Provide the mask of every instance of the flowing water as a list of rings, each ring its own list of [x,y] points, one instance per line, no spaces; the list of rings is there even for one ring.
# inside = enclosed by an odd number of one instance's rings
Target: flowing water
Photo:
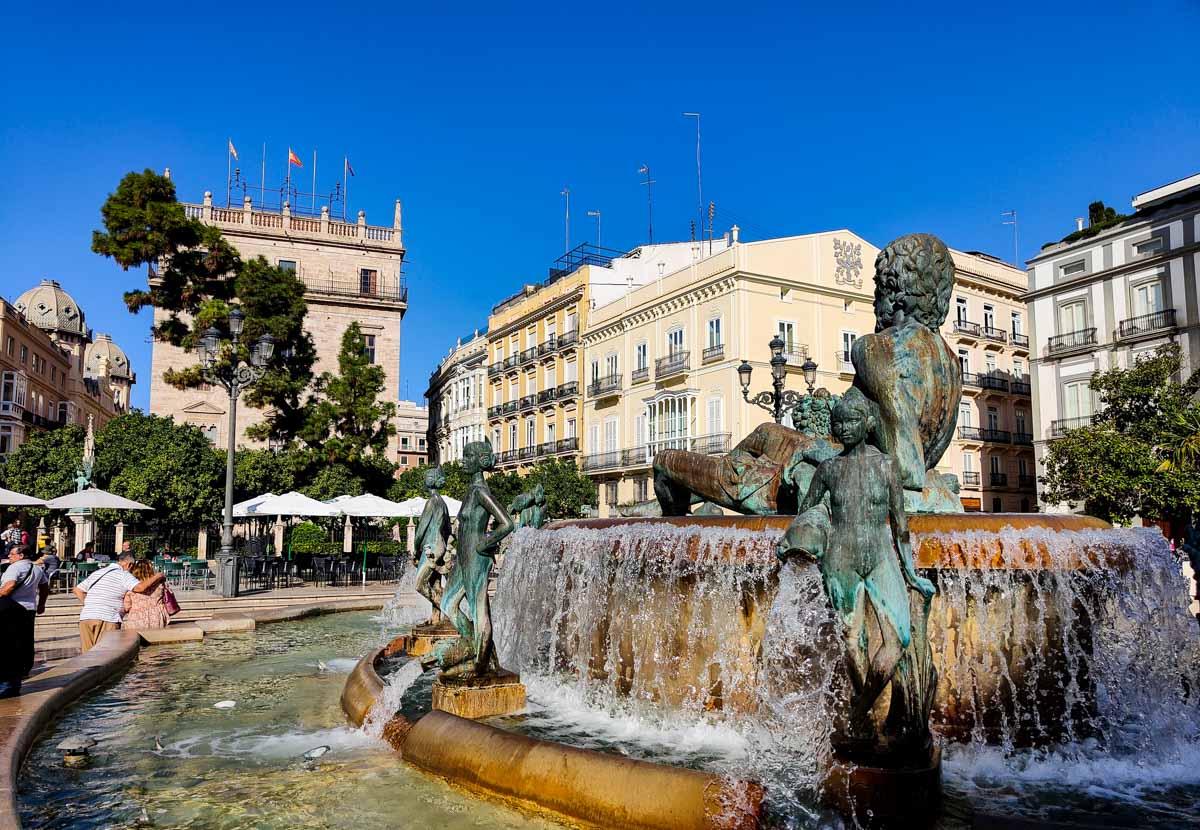
[[[145,649],[136,665],[114,685],[94,691],[84,701],[68,710],[36,744],[20,776],[19,804],[25,828],[194,828],[198,830],[333,828],[392,830],[399,827],[476,828],[552,827],[556,826],[468,796],[402,764],[388,746],[347,725],[338,702],[347,674],[364,652],[385,640],[380,618],[369,613],[352,613],[263,627],[252,633],[213,637],[198,642]],[[81,734],[97,739],[89,769],[66,769],[55,746],[66,737]],[[307,765],[301,755],[324,744],[331,750]],[[215,710],[214,702],[233,699],[233,709]]]
[[[837,821],[816,807],[838,686],[838,631],[828,612],[816,568],[773,564],[774,532],[646,523],[597,529],[572,527],[537,533],[521,530],[512,542],[494,604],[501,663],[521,671],[531,699],[530,713],[507,724],[528,734],[764,781],[777,822],[787,826],[815,826]],[[1053,567],[1035,572],[1003,567],[938,571],[939,596],[931,622],[931,641],[944,689],[934,720],[954,721],[944,758],[947,801],[944,826],[961,826],[980,813],[1059,821],[1100,820],[1114,826],[1200,826],[1195,805],[1200,801],[1200,640],[1177,563],[1161,538],[1151,531],[1051,531],[1009,529],[999,535],[1006,557],[1018,558],[1021,538],[1045,548]],[[1067,568],[1081,552],[1111,550],[1115,544],[1130,557],[1124,570]],[[996,543],[996,535],[955,535],[964,552]]]

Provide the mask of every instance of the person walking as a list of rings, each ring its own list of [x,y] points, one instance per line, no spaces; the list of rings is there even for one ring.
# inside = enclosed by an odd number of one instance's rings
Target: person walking
[[[85,654],[109,631],[117,630],[120,624],[126,593],[148,594],[165,581],[165,574],[158,573],[140,581],[130,572],[134,562],[133,554],[121,553],[116,562],[98,570],[74,588],[73,592],[83,605],[80,615],[80,629],[81,649]]]
[[[121,624],[122,629],[144,630],[165,628],[169,622],[169,616],[165,603],[166,583],[160,583],[148,593],[129,592],[125,596],[124,615]],[[154,565],[147,559],[139,559],[134,561],[130,572],[132,576],[140,581],[145,581],[156,575]]]
[[[18,544],[8,551],[9,567],[0,579],[0,642],[4,642],[4,648],[0,650],[0,698],[14,697],[20,694],[22,682],[32,669],[34,660],[35,615],[44,614],[48,588],[48,583],[43,569],[27,557],[27,548]]]
[[[0,532],[0,542],[3,546],[3,554],[6,558],[10,549],[21,543],[22,533],[19,520],[15,518],[3,532]]]

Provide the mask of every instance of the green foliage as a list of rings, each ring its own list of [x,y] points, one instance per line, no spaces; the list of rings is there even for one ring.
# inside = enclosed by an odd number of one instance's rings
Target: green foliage
[[[312,498],[323,501],[342,495],[358,496],[367,491],[362,477],[356,475],[346,464],[331,464],[317,469],[315,475],[308,479],[308,483],[300,488],[299,492]]]
[[[1181,352],[1177,344],[1169,344],[1127,369],[1115,369],[1095,375],[1090,383],[1100,403],[1095,425],[1069,431],[1067,435],[1050,443],[1045,460],[1045,497],[1050,502],[1084,506],[1085,512],[1115,523],[1128,523],[1136,514],[1150,520],[1181,521],[1200,509],[1200,472],[1193,460],[1179,458],[1180,449],[1190,441],[1200,444],[1196,429],[1200,424],[1200,405],[1193,400],[1200,376],[1194,375],[1181,384],[1175,381],[1182,367]]]
[[[513,472],[495,472],[488,475],[487,481],[494,495],[506,508],[518,494],[530,491],[539,483],[543,485],[547,498],[547,517],[555,519],[579,517],[583,505],[596,504],[598,495],[595,483],[580,472],[573,460],[547,459],[538,462],[524,475]],[[429,465],[408,469],[398,477],[386,496],[393,501],[426,496],[424,477]],[[441,466],[446,478],[446,485],[441,491],[443,495],[461,500],[465,497],[470,478],[459,462],[449,462]]]
[[[296,451],[280,451],[240,449],[235,453],[235,503],[269,492],[278,495],[295,490],[307,463],[304,454]]]
[[[162,524],[195,528],[202,522],[215,520],[219,516],[224,496],[224,458],[195,426],[177,424],[171,419],[135,411],[110,420],[96,435],[96,457],[94,477],[98,485],[115,493],[154,507],[153,517]]]
[[[318,552],[317,549],[331,543],[327,531],[313,522],[303,522],[290,528],[288,543],[293,553],[311,553]],[[340,551],[340,541],[337,544]]]
[[[82,458],[85,430],[77,425],[70,425],[59,429],[43,432],[31,431],[23,442],[0,469],[0,477],[4,487],[45,500],[65,495],[75,490],[74,479]],[[34,515],[43,515],[45,511],[29,511]]]
[[[1096,201],[1089,204],[1089,223],[1087,227],[1073,232],[1062,238],[1061,242],[1070,243],[1095,236],[1103,231],[1115,226],[1128,219],[1128,215],[1117,213],[1114,208],[1105,206],[1102,201]],[[1041,246],[1044,248],[1057,243],[1051,242]]]

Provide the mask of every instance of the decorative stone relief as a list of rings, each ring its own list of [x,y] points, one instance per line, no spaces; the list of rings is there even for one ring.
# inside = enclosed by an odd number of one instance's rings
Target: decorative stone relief
[[[836,283],[861,288],[863,283],[861,275],[862,265],[862,245],[858,243],[834,239],[834,253],[836,265],[835,278]]]

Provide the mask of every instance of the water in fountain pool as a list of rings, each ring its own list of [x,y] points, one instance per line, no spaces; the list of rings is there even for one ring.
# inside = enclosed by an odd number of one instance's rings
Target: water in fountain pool
[[[382,642],[379,617],[357,612],[265,627],[251,633],[212,637],[199,642],[147,649],[124,677],[68,710],[36,744],[20,777],[19,801],[24,828],[79,828],[133,827],[145,809],[151,827],[209,830],[354,827],[381,830],[402,827],[488,828],[549,827],[554,825],[467,796],[398,762],[391,748],[346,724],[338,702],[349,668],[368,648]],[[88,770],[65,769],[55,746],[67,735],[85,734],[98,740]],[[332,749],[307,766],[302,754],[324,744]],[[224,698],[238,701],[234,710],[215,710],[211,704]]]
[[[816,569],[773,564],[775,532],[641,523],[607,528],[563,527],[547,532],[519,531],[511,544],[494,603],[498,646],[503,664],[521,672],[531,699],[530,714],[509,724],[531,734],[763,780],[776,815],[799,827],[817,820],[815,789],[829,745],[831,695],[836,695],[837,642]],[[947,821],[954,824],[980,812],[1060,820],[1100,816],[1151,816],[1165,824],[1192,826],[1192,806],[1200,795],[1200,645],[1177,562],[1161,538],[1149,530],[1005,530],[998,534],[955,534],[953,541],[968,555],[983,545],[1017,561],[1023,539],[1045,548],[1053,566],[1036,572],[1005,567],[938,571],[940,625],[932,639],[939,670],[960,728],[945,752]],[[1129,555],[1125,568],[1070,569],[1070,558],[1115,547]],[[1019,699],[1030,688],[1038,690],[1032,701]]]

